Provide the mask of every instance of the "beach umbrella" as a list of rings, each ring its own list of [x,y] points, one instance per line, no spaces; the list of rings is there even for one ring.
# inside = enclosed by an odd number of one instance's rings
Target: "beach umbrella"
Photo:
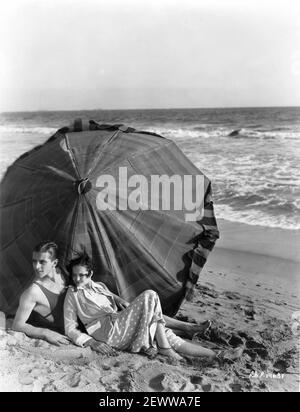
[[[60,129],[44,144],[36,147],[20,157],[8,168],[0,186],[0,310],[12,314],[16,309],[20,295],[33,279],[31,259],[34,246],[44,240],[56,241],[61,251],[60,264],[64,268],[69,261],[84,252],[92,256],[94,263],[94,280],[103,282],[116,293],[130,301],[145,289],[152,289],[158,292],[165,314],[174,315],[182,302],[184,295],[184,287],[191,265],[195,273],[200,271],[218,235],[211,197],[211,183],[181,151],[173,141],[153,133],[140,131],[121,125],[110,125],[77,119],[72,126]],[[163,178],[175,180],[168,186],[161,182]],[[195,197],[185,204],[188,195]],[[194,199],[194,215],[190,208]],[[185,184],[184,180],[188,175],[191,179]]]

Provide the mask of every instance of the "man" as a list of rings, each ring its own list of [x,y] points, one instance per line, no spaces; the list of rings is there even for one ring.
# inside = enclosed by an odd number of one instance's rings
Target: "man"
[[[59,346],[69,344],[70,342],[69,338],[64,335],[64,329],[63,308],[65,296],[67,289],[66,282],[62,273],[58,266],[58,246],[53,242],[46,241],[39,244],[34,248],[32,257],[33,269],[35,274],[35,278],[33,282],[21,295],[18,309],[15,316],[12,328],[16,331],[20,331],[33,338],[43,339],[52,344]],[[102,354],[111,355],[115,355],[116,353],[111,346],[100,343],[93,349]]]
[[[66,289],[66,283],[61,271],[57,266],[58,262],[58,246],[53,242],[42,242],[34,248],[32,257],[33,269],[35,274],[35,278],[32,284],[22,293],[12,327],[16,331],[20,331],[33,338],[43,339],[52,344],[60,345],[69,343],[69,339],[63,335],[64,331],[62,314],[63,312],[63,305]],[[39,326],[34,326],[28,322],[31,322]]]

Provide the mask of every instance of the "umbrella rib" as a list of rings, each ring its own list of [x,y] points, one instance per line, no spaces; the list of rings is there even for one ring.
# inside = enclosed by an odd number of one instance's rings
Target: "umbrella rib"
[[[4,245],[4,247],[1,247],[0,251],[4,251],[12,244],[24,234],[24,229],[23,231],[14,237],[14,238]]]
[[[80,201],[80,197],[78,197],[75,205],[71,223],[70,232],[71,239],[69,245],[69,247],[67,251],[67,256],[70,256],[70,251],[74,250],[73,249],[74,242],[75,236],[75,229],[77,224],[78,218],[78,213]]]
[[[16,163],[14,166],[18,168],[24,169],[30,173],[32,173],[32,172],[41,174],[42,173],[48,173],[50,172],[55,175],[70,181],[75,181],[74,177],[72,176],[68,173],[55,167],[48,165],[43,166],[45,167],[40,167],[34,168],[20,164]]]
[[[0,210],[3,209],[7,208],[8,207],[14,206],[28,201],[29,200],[33,198],[30,196],[26,197],[25,197],[21,199],[8,203],[4,204],[0,206]]]
[[[78,179],[80,180],[81,178],[79,170],[77,163],[76,157],[75,157],[69,142],[68,134],[66,133],[64,136],[67,150],[72,164],[76,173]]]
[[[87,176],[85,177],[91,177],[89,176],[93,173],[97,166],[101,157],[103,154],[103,150],[113,142],[114,142],[120,132],[120,130],[117,130],[111,135],[107,137],[98,150],[98,153],[96,153],[96,157],[95,157],[93,162],[87,173]]]
[[[74,182],[74,178],[68,173],[62,170],[52,166],[48,165],[47,165],[44,167],[48,170],[46,171],[51,171],[53,173],[57,176],[61,177],[67,180]],[[43,168],[42,171],[45,171]]]

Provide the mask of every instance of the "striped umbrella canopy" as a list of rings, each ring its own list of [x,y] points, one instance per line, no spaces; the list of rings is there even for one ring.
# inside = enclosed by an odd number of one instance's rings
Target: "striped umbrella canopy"
[[[24,154],[9,167],[0,185],[0,310],[10,313],[15,313],[20,295],[33,279],[32,250],[39,242],[47,240],[55,241],[60,246],[60,267],[65,267],[69,261],[84,252],[92,257],[94,264],[94,280],[103,282],[116,293],[130,301],[145,289],[153,289],[159,293],[164,313],[174,315],[179,308],[184,296],[184,287],[193,258],[194,249],[198,247],[207,226],[217,228],[211,201],[209,212],[205,207],[211,191],[209,179],[200,172],[172,141],[153,133],[143,132],[121,125],[99,124],[93,121],[84,122],[77,119],[73,126],[60,129],[45,143]],[[204,213],[197,219],[192,220],[186,216],[192,210],[179,200],[185,188],[170,185],[171,193],[162,188],[154,190],[153,176],[172,178],[176,177],[178,185],[187,176],[193,176],[193,185],[186,194],[200,195],[200,211],[204,204]],[[196,176],[202,177],[198,183]],[[204,266],[200,260],[198,267]]]

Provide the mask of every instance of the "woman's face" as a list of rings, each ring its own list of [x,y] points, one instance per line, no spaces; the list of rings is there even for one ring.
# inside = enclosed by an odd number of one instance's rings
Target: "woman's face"
[[[89,273],[88,269],[84,266],[79,265],[72,267],[72,277],[73,281],[77,288],[78,287],[83,287],[90,283],[91,279],[92,273]]]

